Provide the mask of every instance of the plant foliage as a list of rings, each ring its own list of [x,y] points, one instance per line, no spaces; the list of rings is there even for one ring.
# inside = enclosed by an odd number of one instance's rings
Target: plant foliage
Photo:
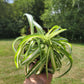
[[[41,26],[35,21],[34,20],[32,16],[33,15],[28,14],[24,14],[28,19],[29,24],[30,26],[31,34],[29,35],[19,36],[21,37],[16,38],[12,45],[13,49],[15,53],[15,57],[14,59],[16,67],[18,68],[23,65],[26,65],[26,72],[27,72],[26,76],[27,78],[31,76],[31,75],[35,73],[36,74],[40,74],[44,69],[48,78],[48,72],[53,73],[60,70],[62,66],[62,61],[65,56],[66,56],[68,60],[68,64],[69,68],[63,73],[58,77],[60,77],[67,73],[71,68],[72,66],[72,60],[71,51],[72,53],[71,45],[72,44],[68,43],[67,39],[59,36],[58,35],[66,30],[67,29],[62,29],[61,27],[56,25],[53,27],[46,33],[45,32]],[[34,65],[30,70],[29,66],[32,64],[30,63],[34,63]],[[35,27],[37,32],[34,32],[34,29]],[[68,51],[66,45],[68,45],[69,49]],[[51,63],[51,67],[49,67],[49,62]],[[25,54],[24,52],[25,49]]]

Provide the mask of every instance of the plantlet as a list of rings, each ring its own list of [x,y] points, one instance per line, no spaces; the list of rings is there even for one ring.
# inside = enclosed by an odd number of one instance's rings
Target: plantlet
[[[59,36],[58,35],[63,32],[67,30],[65,29],[60,28],[62,27],[55,25],[57,26],[52,27],[46,34],[45,32],[41,26],[35,21],[34,21],[32,16],[29,14],[23,14],[28,17],[27,18],[29,22],[31,33],[32,34],[28,35],[21,36],[15,39],[15,40],[12,45],[13,49],[15,53],[15,57],[14,59],[16,67],[18,68],[23,65],[27,66],[26,67],[26,74],[27,72],[26,76],[27,78],[31,76],[31,75],[35,73],[36,74],[40,74],[44,69],[48,78],[48,72],[53,73],[56,71],[60,71],[62,66],[62,60],[66,57],[68,61],[68,64],[65,64],[70,67],[65,71],[65,72],[58,76],[60,77],[64,75],[71,69],[72,65],[72,58],[71,54],[72,50],[71,45],[72,44],[68,43],[67,39]],[[30,69],[29,67],[33,62],[34,66]],[[34,29],[35,27],[37,31],[35,34]],[[66,45],[68,45],[69,49],[68,51]],[[50,64],[52,66],[49,66],[49,62]],[[24,52],[25,49],[25,54]]]

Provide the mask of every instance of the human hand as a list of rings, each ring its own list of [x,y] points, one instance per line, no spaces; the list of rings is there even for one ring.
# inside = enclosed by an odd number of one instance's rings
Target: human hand
[[[48,73],[48,80],[45,73],[42,74],[38,75],[33,74],[32,76],[27,79],[28,78],[25,79],[24,84],[50,84],[52,79],[52,74]]]

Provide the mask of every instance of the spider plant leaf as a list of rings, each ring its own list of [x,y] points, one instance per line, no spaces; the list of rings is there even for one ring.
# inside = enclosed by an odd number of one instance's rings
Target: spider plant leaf
[[[19,66],[19,58],[22,50],[26,44],[34,38],[42,38],[43,40],[44,36],[43,35],[39,35],[33,34],[34,35],[29,35],[23,38],[23,39],[20,43],[16,53],[15,56],[14,60],[15,62],[16,67],[18,68]]]
[[[30,76],[39,69],[41,65],[45,62],[46,58],[45,56],[44,58],[36,63],[29,72],[30,73],[27,73],[26,77],[28,78]]]
[[[62,64],[61,62],[61,58],[60,54],[56,51],[54,51],[56,60],[57,66],[57,68],[61,68]]]
[[[72,52],[72,45],[69,43],[67,42],[69,41],[63,40],[58,41],[55,39],[56,40],[52,39],[52,43],[57,45],[61,47],[62,48],[66,49],[65,45],[68,45],[70,55]]]
[[[23,38],[24,39],[20,42],[19,47],[24,46],[22,45],[24,44],[25,45],[30,41],[36,38],[40,38],[43,39],[45,37],[41,35],[36,34],[38,35],[34,34],[33,35],[29,35]],[[17,49],[19,50],[20,48]]]
[[[62,42],[63,44],[68,45],[70,55],[72,52],[72,45],[70,43],[66,42]]]
[[[67,68],[67,72],[66,70],[62,75],[58,76],[61,77],[67,73],[68,72],[69,72],[72,66],[73,61],[72,60],[71,54],[70,54],[65,50],[61,48],[57,48],[60,52],[64,53],[67,58],[69,59],[70,65],[68,69]]]
[[[24,45],[24,43],[21,47],[20,45],[19,48],[18,47],[16,54],[15,52],[15,57],[14,58],[15,64],[18,69],[19,65],[19,58]]]
[[[37,39],[38,46],[40,51],[40,61],[42,58],[42,49],[41,49],[40,38],[39,40]]]
[[[40,52],[39,48],[37,49],[28,56],[22,60],[22,65],[26,63],[29,64],[34,61],[32,60],[36,60],[34,59],[36,58],[39,56],[39,52]]]
[[[25,13],[24,16],[26,16],[28,20],[30,26],[31,32],[31,34],[34,34],[34,30],[33,19],[32,15]]]
[[[56,68],[56,61],[54,55],[53,49],[51,47],[50,49],[50,55],[52,67],[54,72],[55,72]]]
[[[44,35],[36,34],[32,34],[34,35],[29,35],[24,38],[21,42],[20,44],[21,46],[23,42],[24,43],[26,40],[27,42],[33,40],[31,39],[39,38],[40,39],[44,39]]]
[[[46,61],[46,75],[48,79],[48,62],[49,58],[50,46],[49,49],[47,45],[46,44],[45,49]]]
[[[25,74],[26,76],[29,71],[29,65],[27,64],[25,64]]]
[[[58,46],[65,49],[66,49],[65,45],[59,41],[57,41],[51,40],[52,44],[57,45],[58,48]]]
[[[53,33],[54,32],[51,33],[49,38],[50,38],[54,37],[62,32],[63,32],[67,29],[62,29],[58,31]]]
[[[30,51],[32,47],[35,43],[36,42],[32,41],[29,43],[28,49],[27,47],[25,50],[26,51],[24,56],[26,56],[24,57],[28,56]]]
[[[17,38],[13,41],[12,46],[12,48],[16,54],[17,49],[15,47],[16,42],[18,42],[18,41],[23,39],[25,36],[21,36]]]
[[[57,41],[68,42],[68,40],[66,38],[57,36],[58,37],[52,38],[52,40]]]
[[[40,34],[44,34],[44,31],[40,25],[35,21],[33,19],[32,15],[26,13],[23,15],[27,16],[27,20],[28,19],[31,30],[31,34],[34,34],[34,25],[36,28],[38,33]]]
[[[45,62],[44,62],[40,67],[36,73],[36,74],[40,74],[41,72],[44,68]]]
[[[61,27],[57,25],[53,27],[46,33],[46,36],[48,36],[51,32],[59,30]]]
[[[41,34],[43,34],[43,36],[45,32],[44,31],[40,25],[35,21],[33,19],[33,23],[36,28],[38,33]]]

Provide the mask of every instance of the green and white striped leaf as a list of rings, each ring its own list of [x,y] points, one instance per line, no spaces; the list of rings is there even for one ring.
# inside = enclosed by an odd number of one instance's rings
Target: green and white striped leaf
[[[37,71],[44,62],[45,62],[46,58],[45,56],[44,58],[36,63],[29,72],[29,74],[28,72],[26,76],[27,78]]]
[[[50,48],[50,55],[52,67],[54,72],[55,72],[56,68],[56,62],[54,53],[52,48]]]
[[[67,29],[62,29],[58,31],[53,33],[53,31],[50,35],[50,38],[54,37],[59,34],[65,31]]]
[[[31,54],[22,60],[22,64],[26,64],[25,63],[29,64],[34,61],[32,60],[36,60],[34,59],[36,58],[39,56],[39,52],[40,52],[39,48],[37,49]]]
[[[24,16],[27,16],[28,21],[30,26],[31,32],[31,34],[34,34],[34,30],[33,19],[32,15],[25,13]]]

